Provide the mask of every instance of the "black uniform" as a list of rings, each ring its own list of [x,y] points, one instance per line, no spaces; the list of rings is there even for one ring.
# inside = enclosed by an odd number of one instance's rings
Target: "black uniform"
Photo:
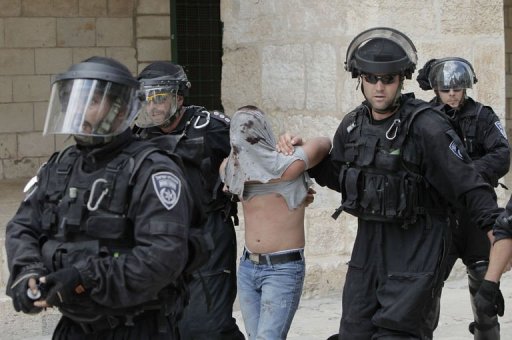
[[[460,109],[455,110],[448,105],[442,105],[436,97],[429,103],[440,108],[446,115],[461,139],[468,154],[472,160],[477,171],[481,174],[485,181],[494,187],[498,186],[498,180],[508,172],[510,165],[510,152],[506,133],[497,116],[490,107],[481,104],[468,97],[464,99],[464,103]],[[450,216],[452,235],[451,244],[448,254],[444,279],[447,279],[457,259],[461,258],[467,269],[470,294],[475,320],[470,326],[470,331],[474,334],[476,339],[499,339],[499,328],[496,315],[491,318],[482,313],[477,313],[474,307],[474,297],[483,279],[488,267],[490,247],[490,243],[485,230],[480,229],[471,219],[469,214],[463,207],[454,207],[454,212]],[[439,300],[435,308],[435,326],[439,316]],[[475,333],[475,326],[479,331]]]
[[[414,99],[412,95],[402,95],[400,107],[394,115],[382,121],[373,121],[366,102],[345,117],[336,132],[330,156],[308,172],[319,184],[342,192],[342,205],[337,213],[344,210],[358,217],[358,231],[348,269],[343,296],[343,313],[340,325],[340,339],[367,339],[380,336],[405,336],[424,339],[432,338],[433,328],[428,319],[436,292],[441,289],[443,270],[447,251],[446,244],[449,233],[447,202],[464,202],[479,226],[491,228],[499,211],[492,195],[492,189],[473,168],[459,138],[441,113],[430,108],[427,103]]]
[[[191,298],[182,318],[179,323],[180,333],[184,339],[245,339],[232,316],[233,303],[236,297],[236,237],[232,218],[236,219],[236,203],[232,202],[229,197],[223,194],[219,174],[219,167],[224,158],[228,156],[230,151],[229,134],[229,118],[223,114],[216,111],[208,112],[203,107],[193,106],[188,106],[178,125],[170,134],[182,138],[187,141],[201,141],[203,148],[203,157],[201,163],[202,181],[194,189],[200,191],[207,216],[205,231],[209,232],[213,238],[214,246],[210,259],[194,275],[193,280],[189,284]],[[144,139],[150,138],[164,147],[166,142],[162,131],[157,127],[135,130]],[[180,141],[176,148],[180,149]]]
[[[28,267],[38,267],[43,275],[72,267],[77,269],[86,292],[75,296],[74,300],[59,306],[63,316],[54,333],[54,338],[61,339],[93,338],[136,339],[178,339],[176,321],[182,311],[186,297],[182,274],[187,262],[188,252],[187,240],[193,215],[193,202],[182,171],[168,155],[158,151],[148,143],[134,140],[128,129],[105,146],[90,149],[73,146],[51,157],[38,174],[38,184],[28,195],[6,228],[6,247],[10,272],[7,294],[12,296],[11,283]]]

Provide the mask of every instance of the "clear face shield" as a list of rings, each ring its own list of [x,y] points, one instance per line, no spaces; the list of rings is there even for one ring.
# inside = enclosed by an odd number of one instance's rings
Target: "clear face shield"
[[[165,86],[157,87],[144,87],[145,99],[141,106],[134,124],[141,128],[145,128],[157,126],[166,126],[176,114],[178,110],[178,88],[175,86]]]
[[[129,128],[139,108],[139,101],[136,96],[137,92],[136,88],[107,81],[92,79],[79,79],[59,80],[53,83],[43,134],[69,134],[78,137],[111,137],[119,134]]]
[[[429,75],[429,82],[431,87],[439,91],[447,91],[451,89],[460,90],[471,88],[475,81],[474,77],[474,73],[470,66],[464,62],[457,60],[450,60],[432,65]]]

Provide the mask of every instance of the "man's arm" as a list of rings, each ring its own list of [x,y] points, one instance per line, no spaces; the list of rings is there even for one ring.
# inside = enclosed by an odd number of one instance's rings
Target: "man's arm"
[[[512,260],[512,238],[507,238],[496,241],[496,242],[491,249],[490,256],[490,261],[488,269],[485,278],[486,280],[498,283],[501,277],[501,276],[508,266],[510,261]]]
[[[298,177],[302,173],[306,170],[318,164],[328,153],[331,147],[331,143],[328,137],[318,137],[304,142],[301,140],[302,147],[306,155],[308,161],[307,165],[305,161],[296,161],[291,164],[286,170],[281,177],[281,179],[286,180],[290,180]]]

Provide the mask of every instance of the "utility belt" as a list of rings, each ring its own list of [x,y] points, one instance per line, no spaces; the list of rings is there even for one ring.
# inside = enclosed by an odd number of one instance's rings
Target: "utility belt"
[[[269,265],[282,264],[302,260],[304,260],[304,248],[280,252],[263,254],[256,253],[252,253],[244,247],[242,259],[251,261],[253,263],[259,265]]]
[[[145,310],[136,315],[112,315],[102,316],[97,320],[86,322],[81,322],[71,319],[71,320],[79,325],[85,334],[89,334],[101,332],[107,330],[111,330],[121,326],[132,327],[138,322],[144,319],[158,319],[158,327],[159,333],[168,333],[176,329],[177,320],[174,317],[171,323],[173,330],[169,329],[169,324],[168,319],[173,316],[166,316],[156,305],[154,310]]]

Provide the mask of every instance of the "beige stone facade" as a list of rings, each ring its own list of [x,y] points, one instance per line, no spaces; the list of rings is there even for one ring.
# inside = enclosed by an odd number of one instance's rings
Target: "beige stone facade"
[[[355,35],[367,28],[378,26],[393,27],[407,34],[417,46],[420,67],[430,58],[459,55],[473,62],[479,81],[471,95],[494,108],[495,112],[507,123],[511,120],[512,88],[512,0],[431,0],[427,1],[321,0],[315,1],[293,0],[221,0],[222,20],[224,24],[222,86],[222,102],[228,115],[241,105],[255,104],[273,116],[277,131],[289,130],[307,137],[318,135],[332,136],[344,114],[361,102],[362,96],[357,84],[343,68],[347,46]],[[30,178],[49,156],[68,142],[65,137],[41,136],[52,75],[63,71],[71,65],[93,55],[114,57],[124,63],[135,73],[153,60],[170,59],[170,0],[0,0],[0,179]],[[304,296],[319,295],[340,291],[356,230],[354,219],[344,214],[335,222],[329,216],[339,203],[339,195],[318,187],[318,194],[306,217],[307,255],[307,276]],[[14,327],[22,327],[25,337],[50,332],[56,316],[51,313],[36,317],[14,316],[10,302],[3,294],[7,277],[4,250],[2,247],[0,258],[2,265],[0,273],[0,313],[10,321],[0,326],[0,334],[8,334],[11,340],[17,337]],[[412,80],[405,83],[405,91],[415,91],[420,98],[429,99],[432,93],[424,93]],[[3,212],[0,243],[4,243],[3,230],[8,214]],[[240,247],[243,243],[243,222],[237,231]],[[12,215],[20,195],[10,202],[9,211]],[[500,192],[501,203],[510,195]]]

